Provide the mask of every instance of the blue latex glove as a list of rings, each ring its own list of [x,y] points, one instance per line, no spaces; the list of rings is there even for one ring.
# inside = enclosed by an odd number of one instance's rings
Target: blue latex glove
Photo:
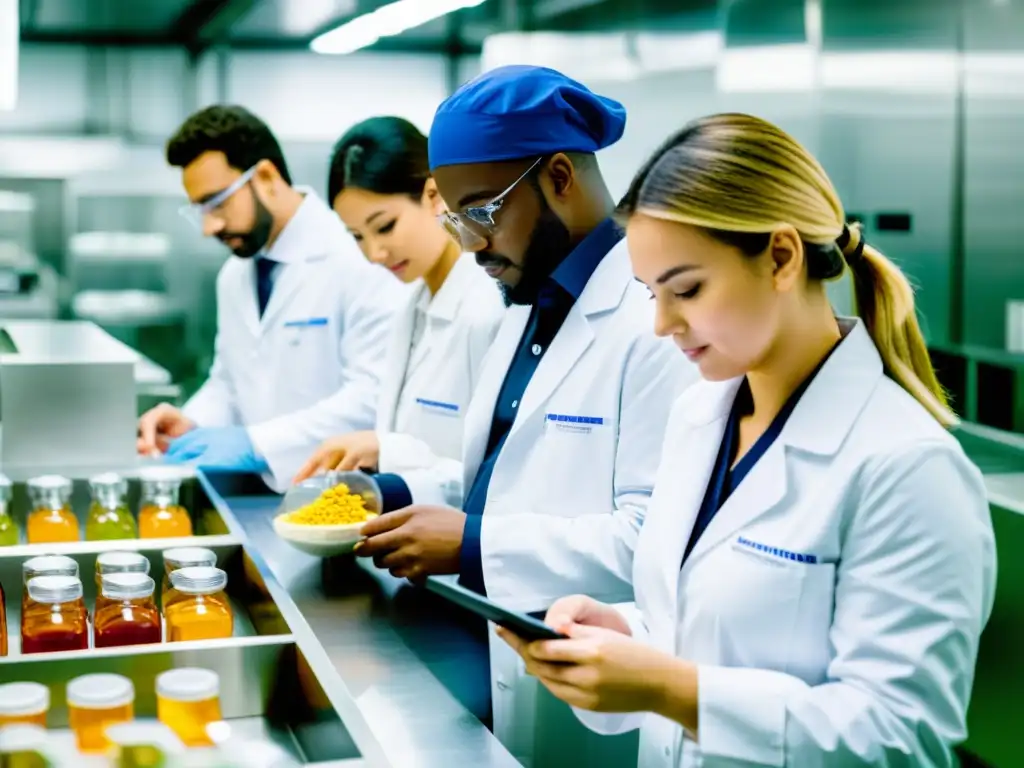
[[[268,471],[267,461],[257,455],[246,428],[234,427],[196,428],[171,442],[163,458],[170,463],[189,463],[203,469],[262,473]]]

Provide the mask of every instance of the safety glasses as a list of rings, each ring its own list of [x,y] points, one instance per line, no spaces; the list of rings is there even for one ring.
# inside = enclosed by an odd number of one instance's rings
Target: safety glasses
[[[232,196],[249,183],[255,172],[257,166],[252,166],[246,171],[228,187],[210,197],[203,202],[184,205],[178,210],[181,216],[195,226],[198,230],[202,231],[205,218],[210,215],[217,215],[222,207]]]
[[[483,205],[466,207],[460,214],[446,211],[437,217],[439,222],[453,239],[465,247],[471,242],[490,236],[496,228],[495,217],[502,207],[507,197],[542,161],[544,156],[535,160],[528,169],[501,193]]]

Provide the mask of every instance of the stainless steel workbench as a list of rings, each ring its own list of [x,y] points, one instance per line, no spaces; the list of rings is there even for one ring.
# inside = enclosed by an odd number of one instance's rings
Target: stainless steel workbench
[[[406,768],[511,767],[520,765],[491,733],[448,689],[463,690],[459,698],[470,705],[490,674],[486,666],[474,669],[472,656],[466,653],[469,632],[459,627],[457,617],[435,595],[396,580],[349,557],[321,560],[294,550],[272,533],[271,520],[279,512],[280,498],[270,493],[256,477],[216,474],[200,478],[230,527],[239,526],[255,559],[268,568],[274,580],[287,592],[347,689],[391,765]]]

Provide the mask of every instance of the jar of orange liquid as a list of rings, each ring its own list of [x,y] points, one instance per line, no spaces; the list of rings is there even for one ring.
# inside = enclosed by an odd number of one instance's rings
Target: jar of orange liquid
[[[27,538],[29,544],[68,542],[80,540],[79,523],[71,508],[72,482],[67,478],[55,475],[47,475],[34,478],[28,481],[27,486],[32,508],[28,518],[27,529]]]
[[[179,501],[182,473],[174,467],[158,465],[144,468],[138,473],[141,484],[141,496],[138,525],[140,538],[168,538],[193,536],[191,517]]]
[[[111,575],[129,573],[148,575],[150,571],[150,561],[140,553],[123,551],[104,552],[97,556],[95,570],[95,577],[97,592],[95,611],[97,615],[104,606],[105,601],[101,587],[103,577]]]
[[[162,643],[162,628],[160,615],[154,600],[155,583],[148,575],[141,573],[121,573],[104,576],[100,588],[104,601],[102,607],[97,609],[94,622],[96,648],[113,647]]]
[[[48,687],[34,682],[17,682],[0,685],[0,727],[18,724],[36,725],[42,727],[47,726],[47,716],[50,706],[50,692]]]
[[[111,747],[104,730],[109,726],[134,720],[135,688],[131,680],[120,675],[110,674],[92,674],[79,677],[68,683],[66,693],[70,726],[75,735],[79,751],[90,753],[105,752]]]
[[[76,576],[40,576],[29,580],[28,587],[31,606],[22,623],[22,654],[80,650],[88,649],[88,614],[84,603],[82,583]]]
[[[219,676],[213,671],[196,668],[184,668],[166,672],[157,677],[156,684],[158,719],[172,729],[187,747],[213,746],[206,730],[207,726],[222,719],[219,698]]]
[[[215,567],[217,563],[217,556],[212,550],[196,547],[184,547],[165,550],[163,554],[164,566],[161,601],[165,604],[170,587],[170,574],[174,571],[184,568],[197,567]]]
[[[171,588],[164,605],[167,641],[171,642],[229,638],[233,636],[233,613],[226,595],[227,574],[218,568],[206,567],[182,568],[170,574]]]

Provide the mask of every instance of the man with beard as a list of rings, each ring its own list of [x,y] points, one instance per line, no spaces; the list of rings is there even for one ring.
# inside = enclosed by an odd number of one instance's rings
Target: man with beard
[[[182,169],[183,184],[191,203],[181,210],[206,236],[215,237],[232,250],[217,279],[217,332],[214,361],[208,379],[181,410],[162,403],[140,419],[138,449],[144,455],[163,453],[169,462],[188,462],[207,469],[225,469],[266,473],[271,484],[281,489],[301,465],[309,451],[331,434],[373,428],[376,400],[393,311],[402,304],[402,287],[386,271],[365,261],[337,217],[314,193],[294,188],[280,146],[266,124],[241,107],[215,105],[191,115],[167,143],[168,164]]]
[[[462,510],[447,489],[459,486],[436,472],[378,477],[388,512],[362,528],[368,537],[356,550],[396,576],[419,580],[428,575],[457,574],[462,583],[513,609],[541,613],[558,597],[575,593],[607,596],[606,602],[631,599],[632,553],[654,482],[665,425],[674,398],[698,375],[667,339],[656,339],[654,311],[647,290],[634,280],[622,232],[611,217],[614,205],[594,154],[619,140],[626,124],[623,106],[548,68],[517,66],[494,69],[466,84],[438,108],[429,136],[431,170],[449,210],[441,219],[448,230],[500,284],[510,308],[487,359],[465,418]],[[565,747],[568,732],[579,731],[568,717],[545,714],[535,684],[518,675],[518,658],[492,636],[490,646],[494,731],[520,762],[558,763],[539,735],[556,734],[563,756],[586,754]]]

